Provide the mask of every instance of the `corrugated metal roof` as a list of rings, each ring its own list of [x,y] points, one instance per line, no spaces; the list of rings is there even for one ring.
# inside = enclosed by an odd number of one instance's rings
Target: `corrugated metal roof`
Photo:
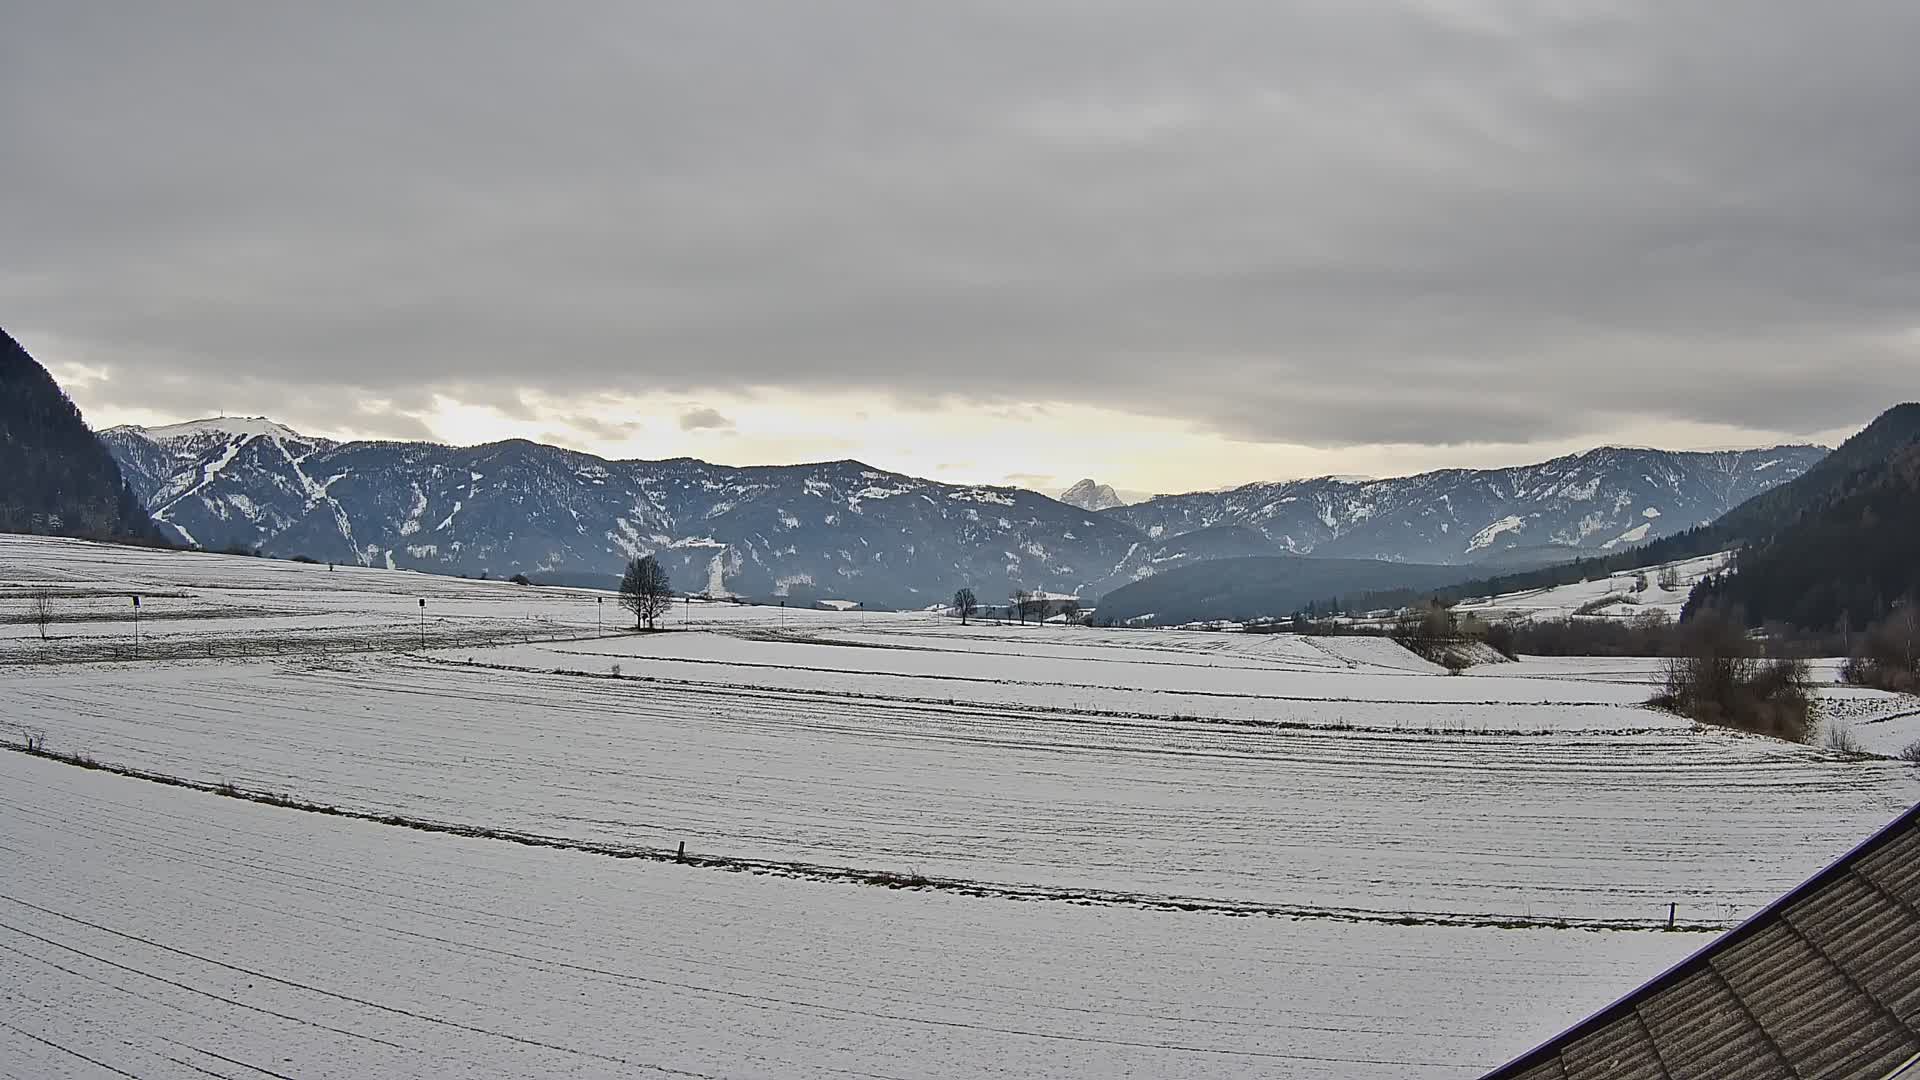
[[[1920,1054],[1916,1054],[1911,1060],[1884,1079],[1886,1080],[1920,1080]]]
[[[1632,994],[1512,1063],[1486,1075],[1490,1080],[1920,1080],[1920,860],[1920,810],[1917,806],[1806,883]]]

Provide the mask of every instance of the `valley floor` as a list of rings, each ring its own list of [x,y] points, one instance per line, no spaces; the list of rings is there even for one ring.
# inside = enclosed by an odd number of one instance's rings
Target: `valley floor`
[[[1696,935],[1405,927],[1037,903],[810,882],[532,848],[271,808],[10,754],[0,756],[0,842],[10,866],[0,896],[0,1072],[25,1077],[264,1075],[316,1077],[671,1076],[1246,1076],[1470,1075],[1535,1032],[1559,1025],[1699,943]]]
[[[1640,706],[1658,672],[1640,661],[1531,660],[1452,678],[1383,640],[977,625],[930,617],[697,605],[675,609],[671,634],[595,633],[624,619],[593,593],[0,536],[0,741],[92,760],[130,775],[0,751],[0,1076],[1232,1076],[1474,1076],[1629,990],[1783,892],[1920,798],[1917,767],[1701,729]],[[1881,747],[1917,726],[1912,699],[1835,688],[1826,705]],[[51,589],[60,616],[43,642],[20,601]],[[147,620],[136,652],[123,606],[137,590]]]

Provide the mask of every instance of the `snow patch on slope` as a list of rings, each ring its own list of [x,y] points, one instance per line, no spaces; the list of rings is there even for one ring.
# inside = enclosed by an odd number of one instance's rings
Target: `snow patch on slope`
[[[1516,515],[1508,515],[1483,528],[1472,537],[1465,551],[1471,552],[1485,549],[1491,546],[1499,536],[1511,532],[1520,532],[1524,527],[1524,519]]]

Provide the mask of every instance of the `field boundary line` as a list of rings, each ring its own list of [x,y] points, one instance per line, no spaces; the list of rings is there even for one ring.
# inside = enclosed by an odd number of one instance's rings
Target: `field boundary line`
[[[593,679],[674,687],[702,693],[750,693],[762,696],[802,696],[854,701],[870,701],[935,707],[1107,720],[1171,721],[1228,727],[1311,733],[1347,733],[1419,736],[1474,736],[1542,738],[1573,736],[1632,736],[1700,733],[1700,725],[1604,728],[1494,728],[1455,726],[1389,726],[1240,717],[1223,717],[1174,712],[1154,713],[955,698],[929,698],[810,687],[778,687],[761,684],[703,681],[695,679],[484,662],[411,654],[413,658],[430,664],[507,673]],[[1451,702],[1406,702],[1376,699],[1287,697],[1144,689],[1136,692],[1237,698],[1253,701],[1313,702],[1340,705],[1429,705],[1479,707],[1501,703]],[[1542,708],[1575,704],[1591,708],[1645,709],[1643,705],[1592,702],[1588,703],[1544,703]],[[973,679],[964,680],[999,685],[1042,685]]]
[[[288,794],[242,789],[229,782],[205,782],[98,760],[84,753],[68,753],[36,745],[6,744],[0,748],[64,765],[256,804],[412,830],[597,855],[793,879],[1017,901],[1043,901],[1232,917],[1259,916],[1387,925],[1509,929],[1720,933],[1733,924],[1722,922],[1669,923],[1663,918],[1641,920],[1499,914],[1469,914],[1276,904],[1213,898],[983,881],[895,871],[806,863],[616,844],[341,807],[302,800]]]

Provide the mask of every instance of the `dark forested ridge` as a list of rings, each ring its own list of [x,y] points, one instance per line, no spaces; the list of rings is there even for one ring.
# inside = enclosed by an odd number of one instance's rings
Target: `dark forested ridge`
[[[1689,599],[1688,614],[1710,606],[1740,611],[1752,625],[1778,621],[1806,630],[1844,629],[1858,631],[1881,619],[1897,604],[1920,597],[1920,440],[1893,450],[1887,459],[1848,472],[1818,503],[1807,508],[1790,524],[1740,549],[1731,572],[1702,582]]]
[[[86,425],[80,413],[53,378],[5,331],[0,329],[0,531],[156,542],[160,538],[148,515],[124,481],[117,462]]]
[[[1584,559],[1535,570],[1465,581],[1431,593],[1446,601],[1566,585],[1631,570],[1759,544],[1796,524],[1803,516],[1829,506],[1844,492],[1859,489],[1862,471],[1883,468],[1899,449],[1920,441],[1920,403],[1906,403],[1891,408],[1803,474],[1744,501],[1713,522],[1612,555]],[[1356,610],[1395,606],[1425,598],[1410,592],[1396,590],[1351,597]]]

